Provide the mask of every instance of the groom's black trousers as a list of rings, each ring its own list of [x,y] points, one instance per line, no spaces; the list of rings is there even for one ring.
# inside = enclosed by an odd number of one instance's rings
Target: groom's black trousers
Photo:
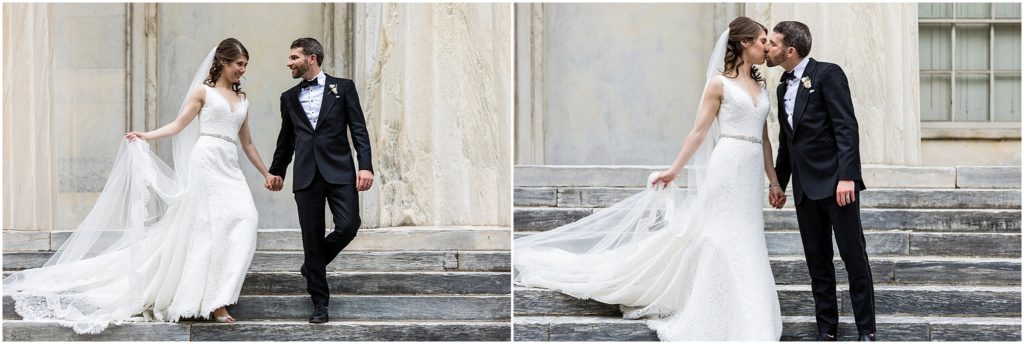
[[[326,266],[354,239],[361,224],[359,215],[358,194],[354,184],[329,184],[317,170],[312,182],[308,187],[294,191],[302,237],[304,256],[304,267],[307,274],[307,282],[314,305],[328,305],[330,296],[326,275]],[[331,210],[335,226],[335,230],[325,237],[325,201]]]
[[[848,274],[853,311],[859,334],[873,334],[876,330],[873,284],[860,217],[860,192],[856,194],[857,201],[842,207],[838,205],[834,195],[820,200],[813,200],[806,196],[796,206],[799,228],[808,268],[812,282],[812,290],[815,303],[816,320],[819,332],[825,332],[837,327],[839,305],[837,301],[832,234],[835,233],[835,241]]]

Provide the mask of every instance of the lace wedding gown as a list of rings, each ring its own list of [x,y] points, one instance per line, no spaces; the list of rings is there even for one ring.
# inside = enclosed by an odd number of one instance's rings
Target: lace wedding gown
[[[256,246],[258,216],[251,193],[238,164],[237,135],[247,112],[248,100],[233,105],[216,90],[204,85],[207,97],[195,121],[200,121],[201,134],[192,148],[188,166],[188,182],[170,202],[155,207],[150,201],[151,193],[164,192],[172,186],[160,185],[165,179],[157,177],[167,169],[150,150],[147,142],[138,140],[123,146],[117,161],[129,161],[132,174],[144,186],[142,195],[127,195],[139,206],[129,207],[126,214],[114,214],[126,218],[148,218],[148,212],[160,208],[165,211],[158,222],[147,225],[142,231],[120,237],[123,242],[114,246],[120,248],[72,262],[18,272],[4,280],[4,292],[14,299],[16,312],[27,320],[55,321],[80,333],[100,333],[111,323],[146,320],[175,321],[182,317],[206,317],[218,307],[236,303]]]
[[[686,195],[687,191],[672,186],[661,190],[651,188],[568,226],[577,228],[557,229],[515,240],[515,282],[525,286],[553,289],[575,297],[619,305],[626,319],[646,318],[648,326],[657,331],[659,338],[666,341],[708,340],[717,341],[751,340],[768,341],[780,340],[782,329],[780,308],[763,230],[763,150],[760,139],[769,110],[768,94],[763,88],[756,100],[734,81],[719,75],[724,87],[724,95],[717,119],[722,133],[707,162],[705,179],[696,194]],[[603,231],[614,232],[612,228],[629,228],[622,233],[595,234]]]

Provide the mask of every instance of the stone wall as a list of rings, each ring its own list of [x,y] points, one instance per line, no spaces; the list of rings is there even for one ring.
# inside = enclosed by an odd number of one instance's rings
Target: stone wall
[[[796,20],[807,23],[815,39],[810,57],[839,64],[847,74],[860,127],[862,163],[916,165],[921,162],[916,4],[753,4],[735,5],[713,4],[524,4],[517,7],[517,67],[530,60],[533,69],[517,68],[516,164],[579,165],[667,165],[671,162],[692,125],[709,53],[719,32],[737,15],[747,15],[771,29],[779,20]],[[775,87],[783,70],[774,67],[765,73],[771,99],[775,99]],[[768,125],[776,147],[778,126],[773,107]]]

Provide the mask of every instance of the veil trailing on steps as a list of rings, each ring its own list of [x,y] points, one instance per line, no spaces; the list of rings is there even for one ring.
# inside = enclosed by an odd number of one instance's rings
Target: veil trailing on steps
[[[197,115],[185,129],[172,138],[172,166],[168,165],[150,150],[149,144],[141,139],[130,142],[122,140],[106,183],[96,202],[84,219],[42,267],[13,273],[3,280],[4,294],[15,300],[15,311],[25,319],[53,321],[72,328],[79,333],[100,333],[108,324],[153,317],[144,310],[151,308],[142,297],[145,282],[151,277],[139,274],[140,266],[156,264],[147,243],[162,231],[183,229],[160,227],[161,221],[176,214],[168,214],[169,205],[180,201],[189,181],[189,168],[191,152],[200,134],[200,121]],[[212,48],[200,64],[187,89],[178,113],[184,112],[190,94],[203,83],[214,61],[215,48]],[[51,240],[54,245],[62,238],[55,232]]]
[[[703,143],[686,166],[686,189],[674,185],[652,186],[651,182],[658,173],[651,173],[645,190],[580,220],[557,228],[519,238],[514,241],[514,280],[518,285],[552,287],[571,295],[588,299],[593,291],[608,285],[624,285],[628,276],[619,276],[611,271],[629,256],[652,254],[640,251],[643,242],[656,239],[655,232],[672,231],[676,240],[688,240],[694,227],[703,222],[701,204],[702,193],[708,161],[720,137],[719,123],[716,117]],[[729,32],[727,28],[719,37],[710,58],[706,72],[705,93],[709,82],[723,71]]]

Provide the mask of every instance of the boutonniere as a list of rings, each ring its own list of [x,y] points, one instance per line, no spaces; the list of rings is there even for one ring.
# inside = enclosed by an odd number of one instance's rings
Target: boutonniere
[[[801,80],[802,84],[805,89],[810,89],[812,86],[812,81],[809,77],[805,76],[801,78]]]
[[[329,86],[331,93],[335,94],[336,96],[338,93],[337,88],[337,84],[330,84]]]

